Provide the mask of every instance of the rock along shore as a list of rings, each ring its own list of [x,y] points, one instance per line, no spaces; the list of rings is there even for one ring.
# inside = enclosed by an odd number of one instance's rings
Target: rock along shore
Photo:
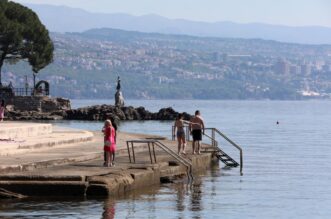
[[[157,112],[151,112],[147,110],[143,107],[136,107],[129,106],[119,107],[112,105],[96,105],[75,109],[63,110],[59,110],[51,112],[24,111],[10,111],[6,113],[6,119],[9,120],[77,120],[98,121],[102,121],[106,119],[112,118],[116,121],[135,120],[174,120],[179,113],[170,107],[161,109]],[[189,120],[192,116],[184,112],[184,119]]]

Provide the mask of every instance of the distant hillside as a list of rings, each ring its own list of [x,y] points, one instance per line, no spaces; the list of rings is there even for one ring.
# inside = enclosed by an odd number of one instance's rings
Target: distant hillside
[[[51,95],[72,98],[113,98],[115,91],[117,76],[121,77],[123,93],[126,98],[157,99],[280,99],[331,98],[331,45],[307,45],[288,43],[283,43],[267,40],[200,37],[181,35],[170,35],[155,33],[146,33],[105,28],[88,30],[82,33],[51,33],[55,48],[54,62],[38,74],[37,79],[51,81]],[[27,71],[27,62],[21,62],[15,65],[5,65],[3,69],[3,79],[5,83],[11,82],[16,87],[25,87],[25,74],[32,85],[32,72]]]
[[[316,26],[306,27],[293,27],[277,25],[272,25],[256,23],[244,24],[229,22],[218,22],[212,23],[191,21],[180,19],[170,19],[156,15],[134,16],[126,14],[113,14],[91,13],[83,10],[61,6],[27,4],[27,6],[37,12],[41,19],[51,31],[58,32],[81,32],[89,29],[106,27],[127,30],[132,30],[146,32],[153,32],[171,34],[181,34],[199,36],[226,37],[232,38],[261,39],[307,44],[331,44],[331,28],[320,27]]]

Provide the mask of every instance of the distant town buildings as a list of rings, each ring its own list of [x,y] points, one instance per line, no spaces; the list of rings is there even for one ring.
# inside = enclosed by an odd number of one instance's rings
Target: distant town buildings
[[[289,62],[288,62],[285,60],[281,59],[277,61],[275,65],[275,72],[281,74],[289,74],[290,72],[290,66]]]
[[[56,34],[53,39],[56,50],[53,64],[40,73],[40,77],[51,82],[51,91],[55,95],[81,97],[88,95],[94,95],[100,97],[106,97],[114,92],[114,84],[108,77],[113,72],[120,72],[128,83],[132,83],[134,88],[131,94],[126,91],[127,97],[144,98],[153,98],[156,92],[151,92],[147,88],[159,89],[164,86],[168,90],[174,83],[177,89],[187,89],[182,94],[186,92],[188,88],[193,90],[197,86],[208,86],[212,84],[216,94],[232,90],[227,94],[230,98],[233,92],[238,92],[236,98],[256,97],[263,98],[268,95],[273,95],[273,82],[278,81],[284,82],[284,86],[294,86],[295,91],[301,95],[313,94],[318,96],[331,91],[331,56],[331,52],[326,49],[321,50],[308,48],[302,45],[282,45],[281,43],[237,40],[214,41],[210,39],[198,38],[192,41],[174,37],[168,38],[159,38],[133,39],[118,42],[109,40],[87,39],[68,34]],[[24,75],[17,74],[5,67],[3,77],[6,83],[12,82],[15,87],[24,87]],[[239,87],[234,87],[228,83],[233,83]],[[216,90],[222,86],[224,86],[220,91]],[[32,83],[30,77],[28,82]],[[146,87],[141,84],[148,84]]]

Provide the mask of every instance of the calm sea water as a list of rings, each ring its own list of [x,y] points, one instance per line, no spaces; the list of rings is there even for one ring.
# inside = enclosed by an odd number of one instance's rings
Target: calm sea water
[[[209,171],[197,179],[193,187],[187,187],[184,183],[164,185],[137,193],[133,193],[126,197],[115,200],[58,199],[52,200],[33,199],[18,201],[0,201],[0,218],[177,218],[331,218],[331,210],[331,101],[232,101],[154,100],[148,101],[128,100],[126,105],[143,106],[151,111],[156,111],[162,107],[172,106],[175,110],[193,113],[197,108],[201,111],[207,126],[218,128],[243,148],[244,152],[244,175],[240,177],[238,168],[228,170],[220,167]],[[120,130],[131,132],[148,133],[170,136],[172,122],[153,122],[125,122],[120,125]],[[61,122],[57,125],[94,130],[99,130],[103,123],[97,122]],[[113,100],[75,100],[72,106],[77,107],[103,103],[108,104]],[[238,153],[226,145],[226,150],[238,160]]]

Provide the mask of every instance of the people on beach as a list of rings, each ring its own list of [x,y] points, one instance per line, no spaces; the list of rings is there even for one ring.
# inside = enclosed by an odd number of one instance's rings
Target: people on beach
[[[174,125],[174,129],[175,127],[174,133],[176,133],[176,135],[178,143],[178,154],[182,153],[185,154],[186,154],[185,150],[186,144],[186,139],[184,126],[185,124],[189,124],[189,122],[184,120],[183,118],[183,114],[178,114],[177,118],[176,119]]]
[[[0,111],[0,122],[2,122],[4,118],[5,108],[5,103],[4,99],[1,100]]]
[[[198,109],[195,113],[195,115],[192,119],[191,117],[189,128],[193,139],[192,143],[192,147],[193,153],[194,154],[198,153],[199,155],[201,152],[201,146],[202,134],[204,134],[204,122],[200,114],[200,112]],[[196,144],[197,146],[197,153],[196,150]]]
[[[113,166],[113,158],[115,154],[116,146],[116,140],[115,142],[116,137],[116,133],[111,121],[112,120],[106,120],[104,126],[103,130],[104,134],[104,151],[106,155],[106,161],[103,165],[109,167]]]

